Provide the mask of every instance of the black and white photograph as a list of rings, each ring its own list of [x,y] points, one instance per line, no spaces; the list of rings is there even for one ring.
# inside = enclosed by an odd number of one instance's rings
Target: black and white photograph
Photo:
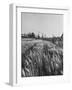
[[[21,15],[21,75],[22,79],[24,77],[31,77],[48,76],[59,76],[63,75],[63,34],[64,36],[63,29],[63,16],[62,14],[58,14],[42,13],[36,13],[26,12],[22,12]]]

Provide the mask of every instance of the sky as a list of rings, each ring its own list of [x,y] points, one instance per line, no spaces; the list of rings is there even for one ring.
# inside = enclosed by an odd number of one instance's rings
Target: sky
[[[21,12],[21,33],[24,34],[25,33],[26,34],[30,32],[33,32],[37,35],[39,33],[41,37],[42,34],[47,37],[58,36],[60,36],[63,32],[63,15],[59,14],[61,15],[55,14],[51,14],[45,13],[47,14],[41,13],[43,14],[39,13],[27,13],[23,12],[22,14]]]

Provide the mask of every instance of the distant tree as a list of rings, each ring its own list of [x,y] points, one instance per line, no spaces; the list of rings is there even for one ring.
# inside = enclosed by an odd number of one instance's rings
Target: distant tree
[[[40,35],[38,33],[38,39],[40,39]]]
[[[42,33],[42,40],[44,38]]]
[[[28,38],[31,38],[32,37],[30,32],[29,34],[28,32]]]
[[[35,38],[35,34],[32,32],[33,33],[28,33],[28,38]]]
[[[32,31],[32,38],[35,38],[35,35]]]

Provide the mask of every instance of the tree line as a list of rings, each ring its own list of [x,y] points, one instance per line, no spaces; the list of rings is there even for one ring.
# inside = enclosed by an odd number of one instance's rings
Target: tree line
[[[33,31],[32,33],[24,34],[21,35],[22,38],[29,38],[42,39],[47,39],[45,40],[50,39],[48,40],[52,39],[51,40],[53,39],[53,42],[57,40],[63,40],[63,33],[61,36],[57,36],[56,38],[56,36],[50,37],[45,37],[42,33],[42,36],[39,35],[41,34],[36,35]]]
[[[24,34],[21,35],[22,38],[38,38],[39,39],[43,37],[40,37],[39,33],[38,35],[34,35],[36,34],[33,32],[32,33]]]

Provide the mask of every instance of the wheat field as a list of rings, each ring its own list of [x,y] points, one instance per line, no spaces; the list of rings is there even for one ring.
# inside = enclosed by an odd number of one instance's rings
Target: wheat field
[[[59,75],[63,75],[63,48],[59,47],[55,44],[51,43],[53,42],[38,39],[24,38],[21,40],[21,76],[24,77],[40,76],[48,76]]]

